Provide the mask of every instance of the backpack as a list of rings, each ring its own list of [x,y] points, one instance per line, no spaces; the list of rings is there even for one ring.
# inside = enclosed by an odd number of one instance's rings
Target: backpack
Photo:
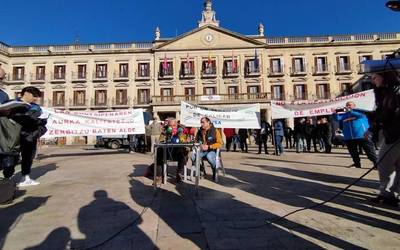
[[[8,204],[12,202],[15,196],[17,189],[15,182],[9,179],[0,179],[0,204]]]

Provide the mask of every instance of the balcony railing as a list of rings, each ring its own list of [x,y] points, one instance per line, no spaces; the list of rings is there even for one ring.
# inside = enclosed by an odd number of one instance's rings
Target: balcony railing
[[[314,75],[326,75],[330,73],[326,64],[325,66],[319,67],[316,66],[312,67],[313,76]]]
[[[103,100],[99,100],[95,98],[91,98],[90,104],[90,108],[108,108],[109,106],[110,101],[109,99]]]
[[[223,73],[223,77],[228,78],[232,78],[237,77],[239,76],[239,72],[238,69],[232,70],[231,70],[224,69]]]
[[[130,97],[126,97],[128,98],[122,100],[118,100],[114,98],[112,98],[111,102],[111,106],[114,107],[118,107],[116,108],[120,107],[122,108],[123,107],[132,107],[133,105],[132,99]]]
[[[179,105],[181,101],[191,101],[197,103],[245,103],[264,102],[268,102],[272,99],[270,93],[242,93],[238,94],[225,94],[215,95],[220,97],[219,101],[214,99],[207,101],[201,97],[205,95],[190,95],[192,96],[185,95],[163,96],[152,96],[152,105]]]
[[[282,66],[281,68],[277,69],[273,69],[269,68],[268,71],[268,76],[273,77],[274,77],[284,76],[284,71]]]
[[[33,84],[41,84],[45,83],[45,78],[46,78],[45,74],[41,74],[31,73],[30,78],[30,82]]]
[[[129,81],[129,74],[128,72],[121,74],[121,72],[114,72],[114,78],[113,76],[114,81]]]
[[[337,65],[335,66],[335,70],[336,74],[351,74],[352,72],[351,65],[349,63],[345,63],[347,64]]]
[[[150,80],[150,70],[144,70],[140,71],[137,71],[135,75],[135,80]]]
[[[158,77],[160,79],[172,79],[174,78],[174,74],[173,70],[169,70],[165,71],[160,71]]]
[[[54,82],[60,83],[61,82],[65,82],[66,80],[66,75],[63,71],[62,73],[51,73],[51,81]]]
[[[194,68],[187,70],[189,69],[181,68],[180,73],[180,78],[183,79],[190,79],[195,78],[195,72]]]
[[[108,74],[107,72],[99,71],[98,71],[93,73],[93,81],[100,82],[105,82],[109,80],[108,78]]]
[[[302,76],[307,75],[307,73],[305,65],[301,68],[290,67],[290,72],[291,76]]]
[[[76,99],[69,99],[69,103],[68,107],[72,109],[84,109],[88,108],[89,103],[88,99],[80,100],[78,98]]]
[[[257,69],[246,69],[245,72],[245,77],[253,77],[260,76],[261,74],[260,68],[255,68]]]
[[[87,73],[85,72],[72,72],[71,78],[72,82],[86,82],[87,80]]]
[[[203,68],[201,72],[201,77],[204,78],[216,78],[217,76],[217,72],[216,68]]]
[[[10,84],[22,84],[26,83],[26,75],[24,74],[9,74],[11,75],[6,75],[5,83]]]

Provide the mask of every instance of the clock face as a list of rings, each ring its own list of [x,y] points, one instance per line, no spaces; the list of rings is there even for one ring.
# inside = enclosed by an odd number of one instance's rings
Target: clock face
[[[214,38],[212,34],[206,34],[205,36],[205,40],[208,42],[212,42]]]

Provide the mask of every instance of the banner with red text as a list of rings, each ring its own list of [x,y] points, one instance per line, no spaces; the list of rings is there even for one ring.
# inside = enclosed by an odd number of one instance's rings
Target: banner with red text
[[[136,109],[122,110],[110,112],[78,111],[59,110],[50,108],[43,108],[43,113],[42,117],[48,117],[48,121],[46,126],[48,130],[46,134],[42,137],[46,138],[72,136],[109,135],[145,134],[145,129],[143,111],[142,109]]]
[[[280,101],[272,101],[271,105],[272,113],[272,119],[294,118],[301,117],[321,116],[326,115],[331,115],[336,109],[345,107],[347,102],[351,101],[355,103],[357,109],[367,111],[373,111],[375,108],[375,98],[373,90],[369,90],[357,93],[346,96],[326,100],[304,101],[296,101],[292,102]]]

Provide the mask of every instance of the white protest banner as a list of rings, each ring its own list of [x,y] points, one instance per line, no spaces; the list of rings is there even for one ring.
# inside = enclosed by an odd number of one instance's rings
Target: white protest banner
[[[356,109],[367,111],[373,111],[375,107],[375,98],[373,90],[369,90],[357,93],[346,96],[339,97],[332,99],[326,100],[304,101],[284,102],[286,101],[273,101],[271,104],[272,114],[272,118],[276,119],[288,118],[305,117],[327,115],[331,115],[336,109],[345,107],[346,103],[350,101],[354,102],[356,106]]]
[[[181,123],[186,126],[191,127],[200,127],[200,119],[205,116],[209,117],[213,123],[215,127],[220,128],[243,128],[256,129],[260,128],[260,104],[248,104],[226,108],[217,109],[204,107],[184,102],[181,102]]]
[[[48,121],[46,126],[48,130],[46,134],[42,137],[46,138],[70,136],[108,135],[144,134],[145,132],[143,113],[143,109],[133,109],[108,112],[74,111],[60,110],[48,108],[43,108],[43,117],[48,117]]]

